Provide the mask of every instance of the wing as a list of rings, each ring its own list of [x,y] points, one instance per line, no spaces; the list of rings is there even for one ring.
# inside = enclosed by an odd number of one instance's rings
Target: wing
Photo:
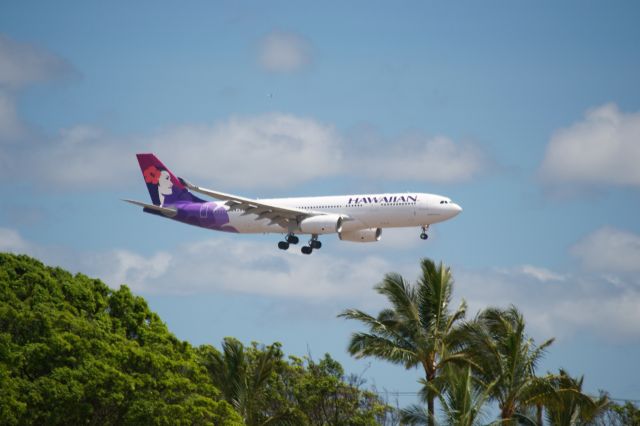
[[[231,208],[243,211],[242,215],[256,215],[256,220],[261,219],[270,219],[270,224],[278,224],[284,228],[290,228],[290,224],[297,224],[304,219],[313,216],[321,215],[327,213],[310,211],[261,202],[261,201],[207,189],[194,185],[182,178],[178,178],[182,184],[192,191],[198,192],[220,200],[226,200],[225,204]]]

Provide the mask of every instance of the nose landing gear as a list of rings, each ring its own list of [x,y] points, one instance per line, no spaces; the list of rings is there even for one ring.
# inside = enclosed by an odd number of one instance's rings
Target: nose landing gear
[[[429,225],[424,225],[426,226],[422,226],[422,233],[420,234],[420,238],[423,240],[427,240],[428,238],[427,229],[428,231]]]

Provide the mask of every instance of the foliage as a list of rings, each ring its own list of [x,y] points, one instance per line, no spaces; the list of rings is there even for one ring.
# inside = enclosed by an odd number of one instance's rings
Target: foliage
[[[583,425],[593,419],[609,405],[609,400],[605,395],[595,400],[582,392],[583,377],[577,378],[571,377],[566,371],[561,369],[559,374],[550,378],[550,382],[553,389],[553,392],[543,398],[544,407],[547,420],[550,425],[559,426],[570,426]]]
[[[247,425],[287,424],[294,425],[376,425],[379,417],[384,415],[389,408],[373,393],[361,390],[355,380],[344,377],[342,366],[327,354],[317,363],[309,357],[302,358],[292,357],[285,361],[279,343],[264,347],[254,343],[249,347],[245,347],[234,338],[225,338],[222,353],[203,347],[205,363],[214,382],[221,390],[225,399],[235,407],[242,416]]]
[[[114,291],[98,280],[79,274],[74,276],[59,268],[47,267],[28,256],[0,255],[0,425],[58,424],[143,425],[213,424],[222,426],[276,424],[309,425],[374,425],[389,408],[374,394],[360,389],[357,382],[345,378],[341,365],[328,355],[317,363],[306,357],[285,359],[280,344],[244,346],[232,337],[224,340],[221,352],[207,344],[196,349],[174,337],[142,298],[134,295],[125,285]]]
[[[349,352],[356,357],[374,357],[410,368],[421,366],[426,375],[418,381],[423,385],[420,397],[427,407],[415,404],[401,411],[402,421],[407,424],[435,424],[434,399],[439,399],[442,423],[453,425],[470,425],[481,424],[484,404],[495,401],[500,409],[500,418],[494,424],[518,424],[541,425],[544,412],[549,423],[560,425],[606,424],[623,419],[621,424],[636,424],[634,405],[617,406],[609,404],[606,398],[593,399],[582,393],[582,379],[573,379],[562,370],[559,375],[536,376],[536,366],[554,339],[549,339],[538,346],[525,332],[525,322],[521,313],[513,306],[506,309],[490,308],[481,311],[474,320],[460,325],[466,309],[464,301],[455,313],[449,312],[453,279],[450,270],[441,264],[437,267],[431,260],[425,259],[421,262],[422,275],[414,287],[397,274],[387,274],[375,290],[390,300],[391,308],[383,310],[375,317],[355,309],[345,311],[339,316],[357,320],[367,327],[367,332],[355,332],[349,342]]]
[[[480,312],[473,321],[461,324],[467,308],[464,301],[453,314],[449,309],[453,281],[450,269],[426,259],[421,262],[422,274],[416,285],[409,284],[398,274],[389,274],[374,288],[392,303],[375,317],[358,310],[346,310],[340,316],[361,321],[369,330],[352,334],[348,352],[357,357],[372,356],[411,368],[421,366],[425,372],[420,396],[428,409],[416,404],[398,413],[373,392],[362,389],[363,381],[356,376],[345,376],[342,366],[327,353],[322,359],[285,357],[279,342],[266,346],[256,343],[246,346],[232,338],[225,338],[220,351],[208,344],[195,348],[173,336],[141,297],[133,295],[125,285],[115,291],[96,279],[45,266],[31,257],[0,254],[0,425],[64,424],[137,425],[324,425],[367,426],[395,422],[399,414],[405,424],[435,424],[434,399],[439,400],[443,424],[471,426],[482,423],[484,404],[494,400],[500,408],[500,420],[493,423],[542,425],[543,414],[550,425],[640,425],[640,411],[631,401],[623,405],[612,403],[605,394],[593,399],[582,392],[583,377],[573,378],[561,369],[558,375],[535,376],[536,365],[554,339],[536,345],[526,334],[524,316],[513,306],[507,309],[488,308]]]
[[[0,254],[0,378],[2,385],[0,396],[0,423],[10,425],[98,424],[102,425],[195,424],[240,425],[242,421],[229,404],[220,400],[218,391],[211,383],[193,348],[173,336],[155,313],[151,312],[143,299],[133,295],[125,285],[115,292],[98,280],[79,274],[74,276],[59,268],[50,268],[28,257]]]
[[[479,382],[486,384],[493,383],[490,398],[498,403],[503,421],[514,419],[527,422],[533,422],[528,415],[531,407],[554,390],[548,377],[536,377],[535,370],[547,347],[554,343],[552,338],[537,346],[532,338],[528,337],[525,332],[525,322],[523,316],[514,306],[507,309],[488,308],[480,312],[474,321],[467,323],[465,327],[465,335],[466,355],[475,367],[474,372]]]
[[[429,392],[434,393],[440,402],[443,418],[441,424],[460,426],[473,426],[483,424],[484,417],[483,408],[490,397],[494,382],[485,387],[474,379],[471,366],[468,364],[463,366],[449,365],[445,368],[443,374],[439,376],[432,382],[427,382],[420,378],[423,387],[419,398],[426,403]],[[415,404],[401,411],[403,424],[416,425],[426,425],[429,421],[429,414],[421,405]]]
[[[604,408],[600,410],[595,418],[588,422],[584,423],[585,425],[602,426],[640,426],[640,408],[630,401],[627,401],[623,404],[616,403],[609,400],[609,403]],[[599,400],[606,399],[608,400],[608,395],[602,391]]]
[[[267,399],[267,385],[270,378],[273,374],[277,374],[275,365],[283,358],[279,343],[260,350],[255,346],[246,351],[243,344],[234,338],[226,338],[222,344],[223,353],[213,350],[206,351],[204,361],[214,384],[220,389],[225,400],[233,406],[240,414],[248,426],[264,425],[278,421],[286,421],[293,416],[288,410],[284,409],[278,412],[270,412],[263,406]]]
[[[360,381],[356,376],[345,377],[342,366],[329,355],[325,354],[324,358],[317,362],[306,356],[304,361],[294,359],[294,370],[297,363],[297,371],[292,371],[293,375],[302,373],[291,390],[293,398],[299,406],[307,415],[311,425],[341,425],[362,426],[379,424],[389,409],[374,392],[360,390]]]
[[[464,300],[454,313],[450,313],[449,308],[452,295],[453,281],[450,269],[441,263],[437,266],[430,259],[423,259],[421,263],[422,274],[415,285],[410,284],[399,274],[387,274],[381,283],[375,287],[377,292],[387,297],[392,307],[381,311],[376,318],[357,309],[346,310],[340,316],[349,319],[357,320],[367,326],[370,331],[354,333],[349,344],[349,352],[358,358],[371,356],[410,368],[420,366],[424,369],[425,381],[429,383],[435,380],[439,371],[452,361],[464,361],[464,359],[450,350],[459,344],[456,339],[459,335],[456,325],[465,315],[466,305]],[[435,393],[428,387],[426,397],[431,425],[434,415],[434,405]]]

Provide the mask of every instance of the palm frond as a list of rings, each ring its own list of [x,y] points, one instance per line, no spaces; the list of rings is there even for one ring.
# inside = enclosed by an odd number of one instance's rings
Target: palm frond
[[[390,273],[385,275],[384,280],[373,288],[380,294],[386,296],[393,306],[393,309],[399,317],[406,321],[418,322],[419,320],[416,305],[417,299],[415,289],[400,275],[396,273]]]
[[[401,424],[421,426],[424,425],[429,425],[429,420],[431,416],[423,406],[417,404],[413,404],[408,407],[400,410]]]
[[[400,342],[387,339],[377,335],[365,333],[353,333],[348,348],[349,353],[357,358],[370,356],[389,361],[396,364],[401,364],[408,368],[413,368],[421,362],[414,347],[410,346],[402,346]]]

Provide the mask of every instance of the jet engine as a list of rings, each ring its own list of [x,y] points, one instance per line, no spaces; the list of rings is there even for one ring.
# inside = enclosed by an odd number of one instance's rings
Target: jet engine
[[[343,217],[339,215],[329,214],[327,215],[323,215],[313,216],[305,219],[300,222],[299,227],[302,233],[313,234],[317,234],[340,233],[342,230]]]
[[[369,228],[348,232],[340,232],[338,237],[342,240],[356,242],[372,242],[379,241],[381,237],[382,229],[380,228]]]

